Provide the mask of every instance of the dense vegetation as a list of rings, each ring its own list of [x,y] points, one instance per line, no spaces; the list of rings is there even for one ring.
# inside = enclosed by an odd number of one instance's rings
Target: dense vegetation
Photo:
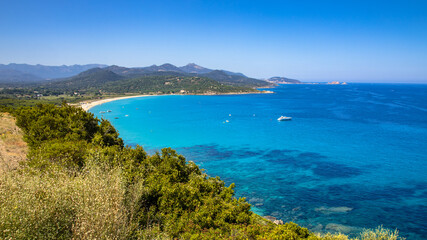
[[[8,88],[6,89],[0,90],[0,111],[10,111],[21,106],[35,106],[38,104],[50,104],[61,105],[64,101],[72,103],[75,103],[95,98],[100,95],[88,94],[83,94],[79,95],[71,94],[64,94],[60,92],[56,91],[46,90],[42,89],[39,91],[29,88],[14,88],[12,89]],[[104,97],[109,97],[110,95],[104,95]],[[112,94],[111,97],[116,97]]]
[[[157,94],[180,93],[181,89],[187,93],[197,94],[210,92],[215,93],[238,92],[256,92],[256,90],[246,87],[235,87],[218,83],[219,82],[206,78],[169,75],[163,75],[164,73],[155,76],[149,75],[127,78],[117,74],[107,69],[96,68],[89,70],[69,79],[58,81],[54,81],[48,84],[42,85],[43,88],[53,90],[67,92],[92,93],[148,93]]]
[[[29,149],[26,161],[19,170],[0,175],[0,239],[180,239],[348,239],[343,235],[327,235],[320,237],[293,223],[276,225],[250,212],[250,204],[242,198],[234,198],[233,184],[227,187],[218,177],[209,177],[192,162],[187,162],[184,157],[168,147],[150,157],[140,146],[133,148],[125,146],[118,133],[108,121],[95,118],[91,113],[64,104],[60,107],[53,105],[39,105],[35,107],[22,107],[14,111],[16,123],[22,130]],[[380,229],[375,232],[370,231],[363,239],[398,239],[393,233]],[[387,238],[379,238],[380,233]]]

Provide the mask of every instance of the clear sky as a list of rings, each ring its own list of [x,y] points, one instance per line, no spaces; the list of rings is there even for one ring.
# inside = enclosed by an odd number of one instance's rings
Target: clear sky
[[[138,1],[54,0],[50,1],[36,0],[27,1],[13,0],[0,0],[0,63],[22,63],[50,65],[100,63],[132,67],[168,63],[180,66],[192,62],[210,68],[242,72],[251,77],[265,78],[273,76],[284,76],[305,81],[401,82],[427,82],[427,0],[377,1],[328,0],[256,1],[200,1],[192,0],[152,1]]]

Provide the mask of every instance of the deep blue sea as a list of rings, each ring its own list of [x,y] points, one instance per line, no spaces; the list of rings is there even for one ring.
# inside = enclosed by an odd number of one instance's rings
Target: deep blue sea
[[[409,239],[427,239],[427,85],[395,84],[350,84],[345,85],[283,85],[271,90],[274,94],[227,95],[219,96],[156,96],[119,100],[94,107],[90,111],[111,121],[127,144],[144,146],[151,153],[164,147],[172,147],[205,170],[209,175],[221,177],[227,184],[236,183],[236,196],[245,197],[253,206],[252,210],[258,214],[273,216],[284,221],[293,221],[317,232],[338,231],[353,235],[364,228],[374,228],[380,225],[392,229],[396,228]],[[280,122],[276,120],[281,115],[292,116],[292,121]],[[100,111],[113,110],[101,115]]]

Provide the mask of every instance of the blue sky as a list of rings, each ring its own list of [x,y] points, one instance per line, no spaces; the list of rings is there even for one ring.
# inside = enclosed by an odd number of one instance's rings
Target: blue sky
[[[249,76],[263,78],[274,76],[284,76],[307,81],[398,82],[427,82],[427,1],[372,1],[330,1],[326,0],[318,1],[299,0],[287,1],[145,1],[68,1],[62,0],[42,1],[1,0],[0,5],[0,63],[22,63],[52,65],[97,63],[112,64],[131,67],[168,63],[180,66],[193,62],[205,67],[242,72]]]

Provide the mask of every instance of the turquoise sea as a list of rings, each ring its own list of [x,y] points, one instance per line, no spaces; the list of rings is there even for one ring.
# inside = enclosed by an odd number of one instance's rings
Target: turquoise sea
[[[374,228],[380,225],[392,229],[396,228],[409,239],[427,239],[427,85],[389,84],[308,85],[283,85],[271,90],[274,94],[227,95],[219,96],[155,96],[119,100],[94,107],[90,111],[97,116],[110,120],[128,145],[142,145],[150,153],[165,147],[172,147],[205,170],[209,175],[221,177],[227,184],[236,183],[236,195],[247,199],[253,206],[252,210],[258,214],[273,216],[284,221],[293,221],[312,230],[322,232],[340,231],[349,234],[355,234],[363,228]],[[280,122],[276,120],[281,115],[292,116],[292,121]],[[102,115],[98,112],[112,110]]]

